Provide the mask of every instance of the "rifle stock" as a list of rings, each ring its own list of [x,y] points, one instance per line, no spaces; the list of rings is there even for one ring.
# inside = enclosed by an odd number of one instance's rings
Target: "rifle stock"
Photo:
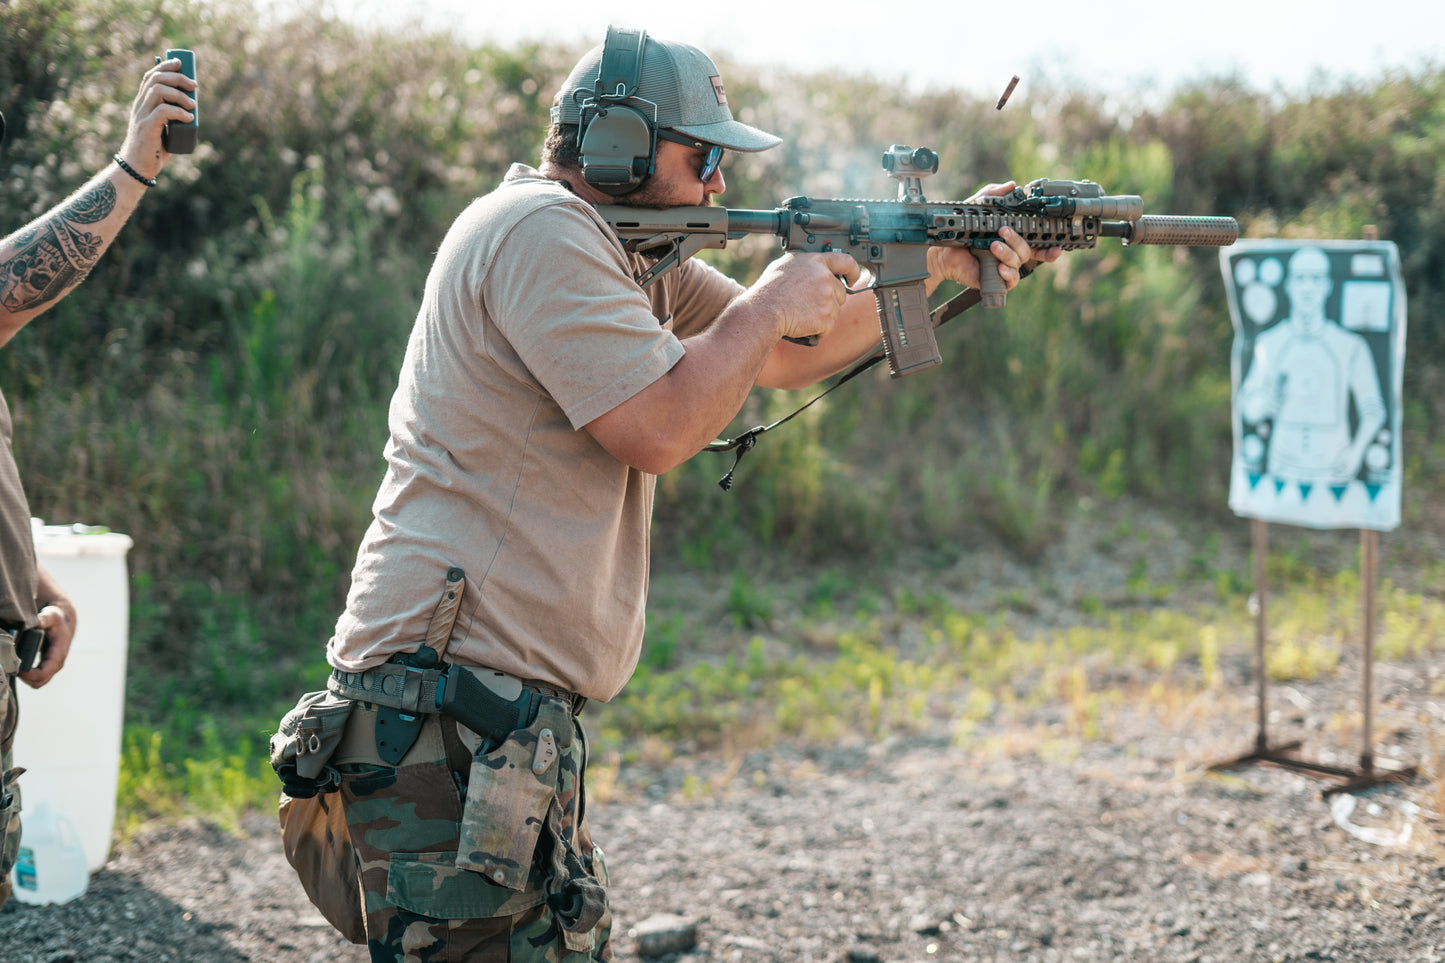
[[[1094,248],[1101,237],[1122,239],[1126,245],[1227,246],[1239,237],[1238,223],[1231,217],[1144,215],[1144,200],[1136,195],[1108,195],[1093,181],[1037,179],[1004,195],[986,195],[959,202],[929,202],[922,196],[921,179],[937,170],[937,155],[927,149],[894,145],[884,156],[883,169],[900,182],[898,201],[792,197],[776,210],[754,210],[694,207],[654,210],[612,205],[597,208],[627,249],[655,260],[636,280],[644,287],[700,250],[725,248],[728,241],[753,234],[776,235],[785,251],[811,252],[844,251],[870,270],[883,343],[892,376],[900,377],[941,363],[926,296],[927,250],[930,246],[968,247],[980,261],[980,297],[985,307],[1003,307],[1008,296],[989,248],[1005,225],[1015,230],[1034,250]]]

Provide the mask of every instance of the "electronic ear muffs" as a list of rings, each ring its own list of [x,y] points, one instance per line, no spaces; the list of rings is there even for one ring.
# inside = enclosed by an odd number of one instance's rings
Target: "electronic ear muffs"
[[[656,146],[655,117],[649,118],[642,109],[622,102],[634,98],[639,85],[647,32],[609,26],[593,96],[580,102],[579,130],[580,164],[585,182],[608,195],[619,196],[635,191],[653,171]]]

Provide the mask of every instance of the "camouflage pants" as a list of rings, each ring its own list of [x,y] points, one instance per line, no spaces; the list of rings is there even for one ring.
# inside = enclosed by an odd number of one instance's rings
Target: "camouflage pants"
[[[541,792],[531,764],[536,756],[535,725],[474,756],[481,740],[446,716],[427,715],[414,745],[395,767],[384,764],[375,749],[376,710],[358,703],[331,763],[342,773],[341,800],[360,865],[368,948],[374,963],[449,963],[453,961],[569,963],[611,959],[609,912],[586,933],[565,932],[548,900],[543,860],[533,860],[534,851],[554,845],[546,825],[549,806],[568,851],[575,851],[588,872],[606,887],[601,851],[591,844],[582,810],[586,743],[579,724],[568,713],[561,724],[573,730],[555,739],[554,779]]]
[[[11,871],[17,858],[21,835],[19,786],[13,783],[9,776],[13,768],[13,744],[15,729],[18,722],[18,707],[13,677],[0,666],[0,907],[7,902],[12,892]]]

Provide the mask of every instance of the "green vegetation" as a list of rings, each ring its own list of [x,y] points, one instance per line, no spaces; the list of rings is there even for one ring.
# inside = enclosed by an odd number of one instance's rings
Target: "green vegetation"
[[[60,200],[116,149],[141,71],[167,46],[196,48],[204,85],[202,150],[175,161],[87,284],[0,352],[0,380],[15,417],[16,451],[37,516],[104,524],[133,536],[131,656],[122,794],[127,826],[189,806],[224,817],[271,796],[264,738],[300,692],[321,685],[323,656],[379,476],[387,403],[431,255],[453,217],[515,162],[537,158],[551,94],[580,50],[467,48],[442,37],[361,33],[309,6],[276,19],[244,0],[27,0],[0,5],[0,95],[11,135],[0,161],[0,205],[10,229]],[[658,481],[655,569],[713,580],[727,592],[711,623],[686,607],[654,609],[638,679],[598,716],[604,739],[631,754],[653,737],[704,744],[946,727],[964,738],[975,723],[1062,697],[1081,736],[1100,733],[1115,671],[1140,666],[1180,685],[1216,683],[1222,658],[1249,645],[1241,607],[1249,573],[1214,566],[1207,533],[1183,579],[1214,586],[1214,608],[1177,612],[1180,585],[1153,581],[1142,560],[1119,588],[1137,616],[1094,594],[1065,599],[1091,627],[1026,639],[1009,625],[1039,599],[1002,594],[985,614],[953,611],[945,593],[902,589],[885,576],[898,564],[942,570],[974,544],[998,546],[1023,562],[1046,557],[1081,504],[1144,500],[1203,522],[1226,522],[1230,327],[1215,252],[1112,248],[1077,255],[1024,283],[1003,312],[968,312],[941,332],[944,366],[895,383],[882,374],[863,377],[766,438],[742,463],[732,493],[716,489],[731,456],[703,456]],[[788,140],[778,151],[729,159],[727,204],[764,208],[792,195],[881,196],[880,148],[896,141],[935,147],[946,169],[928,183],[930,197],[957,197],[1003,177],[1088,177],[1164,212],[1234,213],[1250,235],[1358,237],[1369,224],[1401,247],[1412,318],[1428,321],[1445,310],[1445,71],[1385,77],[1369,87],[1320,88],[1285,103],[1222,79],[1179,90],[1161,106],[1108,102],[1076,92],[1030,90],[1031,110],[999,111],[951,91],[909,95],[864,78],[764,75],[726,63],[732,102]],[[1277,546],[1270,558],[1278,648],[1270,672],[1303,677],[1332,668],[1354,592],[1298,548]],[[1405,375],[1406,525],[1429,524],[1445,458],[1445,335],[1435,323],[1411,325]],[[1382,658],[1440,646],[1439,577],[1382,595]],[[707,255],[741,277],[755,276],[774,251],[757,239]],[[773,420],[814,394],[803,392],[752,398],[737,427]],[[1142,553],[1147,532],[1118,532],[1118,551]],[[775,570],[810,584],[791,594]]]

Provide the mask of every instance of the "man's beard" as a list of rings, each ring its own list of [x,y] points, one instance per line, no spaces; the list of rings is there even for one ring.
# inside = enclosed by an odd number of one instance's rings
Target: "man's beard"
[[[620,205],[655,210],[666,210],[686,205],[678,204],[670,198],[669,185],[661,183],[650,177],[637,189],[616,199],[615,203]],[[701,204],[695,206],[714,206],[713,196],[705,193]]]

